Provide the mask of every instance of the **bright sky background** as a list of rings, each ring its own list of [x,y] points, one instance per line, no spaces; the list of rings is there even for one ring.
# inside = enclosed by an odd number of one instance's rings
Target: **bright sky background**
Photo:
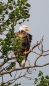
[[[32,46],[35,42],[36,44],[36,41],[41,41],[39,40],[43,37],[41,36],[44,36],[44,42],[43,40],[44,50],[49,49],[49,38],[48,40],[49,34],[49,0],[29,0],[27,1],[31,4],[30,15],[31,15],[30,18],[29,22],[26,22],[22,25],[27,25],[30,29],[30,34],[34,35],[33,36]],[[47,67],[40,68],[36,68],[36,72],[31,75],[30,76],[34,79],[36,76],[37,78],[38,71],[41,70],[45,73],[43,74],[46,75],[48,74],[49,76],[49,66],[45,66]],[[21,86],[36,86],[33,84],[33,80],[28,80],[24,78],[22,78],[18,80],[17,79],[16,83],[19,82],[23,83],[22,84]],[[49,62],[49,56],[45,57],[43,57],[38,60],[37,64],[41,65],[39,64],[45,64],[43,63]],[[28,57],[30,60],[32,65],[33,65],[35,58],[36,60],[36,54],[35,56],[32,52]],[[14,31],[18,31],[18,28],[21,26],[17,25],[15,28],[16,30]],[[4,78],[6,79],[5,80],[10,77],[8,76]],[[5,1],[6,1],[7,0],[5,0]],[[37,52],[38,52],[38,51],[37,50]],[[11,86],[12,86],[12,85],[11,84]]]

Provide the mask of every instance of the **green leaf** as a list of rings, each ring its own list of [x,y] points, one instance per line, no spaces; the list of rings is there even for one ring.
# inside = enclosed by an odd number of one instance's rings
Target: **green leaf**
[[[13,68],[12,67],[12,66],[11,65],[5,69],[8,71]]]
[[[9,9],[12,10],[13,10],[13,6],[11,5],[9,5]]]
[[[34,83],[36,84],[38,81],[38,79],[36,77]]]
[[[4,62],[8,61],[7,60],[7,59],[8,58],[4,59]]]
[[[42,82],[44,80],[44,76],[42,76],[41,78]]]
[[[47,79],[49,79],[49,76],[47,75],[44,77]]]
[[[26,0],[22,0],[20,1],[27,2],[27,0]]]
[[[17,62],[20,63],[21,63],[24,58],[25,57],[20,55],[17,59]]]
[[[38,77],[44,74],[43,73],[42,71],[39,71]]]
[[[6,9],[5,14],[8,14],[8,11]]]
[[[28,3],[26,3],[26,6],[30,7],[30,4]]]
[[[8,71],[13,68],[16,64],[15,62],[11,62],[10,65],[5,69],[8,70]]]
[[[11,62],[10,66],[11,65],[13,67],[17,64],[15,62]]]
[[[20,83],[18,83],[12,86],[18,86],[22,84]]]
[[[28,1],[26,0],[21,0],[21,4],[23,4]]]
[[[2,9],[0,9],[0,14],[2,14]]]
[[[14,12],[14,11],[9,14],[9,19],[13,19],[15,17]]]
[[[11,84],[10,81],[6,84],[8,84],[8,86]]]
[[[2,40],[2,38],[0,38],[0,43]]]
[[[12,3],[10,2],[14,0],[8,0],[8,3]]]

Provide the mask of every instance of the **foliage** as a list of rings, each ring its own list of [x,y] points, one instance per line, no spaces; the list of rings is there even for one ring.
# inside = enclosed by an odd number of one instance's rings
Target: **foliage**
[[[35,78],[34,84],[35,82],[36,86],[49,86],[49,76],[48,75],[44,76],[42,71],[39,71],[38,76],[38,78]]]
[[[21,63],[24,58],[24,56],[20,55],[19,55],[17,59],[17,62],[20,63]]]
[[[27,1],[29,0],[17,0],[17,2],[14,0],[8,0],[7,3],[5,3],[1,1],[0,2],[0,24],[1,22],[0,29],[0,33],[1,33],[5,30],[10,26],[12,27],[10,28],[14,28],[14,27],[18,22],[19,24],[23,22],[27,19],[27,21],[30,16],[29,11],[30,5]]]
[[[21,63],[24,58],[25,57],[20,54],[20,50],[22,43],[20,39],[22,38],[20,34],[19,36],[15,36],[14,40],[13,41],[13,50],[16,56],[17,55],[18,55],[17,62],[20,63]]]
[[[21,48],[22,42],[20,40],[21,37],[20,36],[16,36],[13,41],[13,49],[16,55],[17,53],[19,56],[20,50],[20,46]]]
[[[18,83],[13,86],[20,86],[22,84],[19,83],[18,85]]]
[[[29,11],[30,7],[30,3],[29,5],[28,0],[16,0],[18,1],[14,0],[7,0],[6,4],[5,2],[2,1],[4,0],[0,1],[0,37],[1,35],[0,42],[0,60],[3,60],[4,65],[9,59],[9,55],[10,57],[11,53],[16,52],[14,53],[19,54],[20,50],[19,52],[19,49],[22,43],[21,42],[19,39],[20,39],[20,37],[16,37],[16,39],[14,42],[14,32],[15,28],[14,27],[18,24],[20,24],[27,20],[28,21],[30,16]],[[13,68],[15,67],[16,63],[16,61],[11,61],[13,60],[9,61],[9,63],[5,68],[6,71],[8,71]],[[22,56],[19,55],[20,58],[18,60],[17,58],[18,62],[22,62],[21,61],[20,59]],[[17,86],[20,84],[16,84],[13,86]],[[3,37],[5,33],[5,38],[2,37],[2,35]],[[11,84],[9,81],[8,85],[9,86],[9,84]],[[3,64],[2,66],[4,66]]]

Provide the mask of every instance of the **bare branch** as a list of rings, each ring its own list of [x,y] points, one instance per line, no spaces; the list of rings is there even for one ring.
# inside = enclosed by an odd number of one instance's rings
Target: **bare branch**
[[[36,65],[37,60],[43,55],[41,52],[40,54],[35,60],[34,65]]]
[[[49,53],[47,54],[42,55],[44,54],[42,53],[39,54],[39,55],[35,60],[34,64],[35,66],[37,61],[40,57],[41,59],[41,56],[45,56],[49,55]]]
[[[13,56],[7,59],[5,63],[4,60],[1,64],[0,62],[0,68],[2,66],[10,60],[15,59],[19,56],[17,55],[15,56]]]
[[[14,68],[6,72],[0,73],[0,75],[4,75],[12,72],[18,70],[16,71],[21,70],[30,68],[39,67],[43,67],[49,65],[49,63],[45,63],[47,64],[40,65],[28,66],[27,66],[23,68],[22,67],[18,68]]]

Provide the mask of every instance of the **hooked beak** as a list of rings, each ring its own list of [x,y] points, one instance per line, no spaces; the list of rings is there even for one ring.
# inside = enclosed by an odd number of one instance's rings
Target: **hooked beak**
[[[26,27],[26,31],[30,31],[30,28]]]

